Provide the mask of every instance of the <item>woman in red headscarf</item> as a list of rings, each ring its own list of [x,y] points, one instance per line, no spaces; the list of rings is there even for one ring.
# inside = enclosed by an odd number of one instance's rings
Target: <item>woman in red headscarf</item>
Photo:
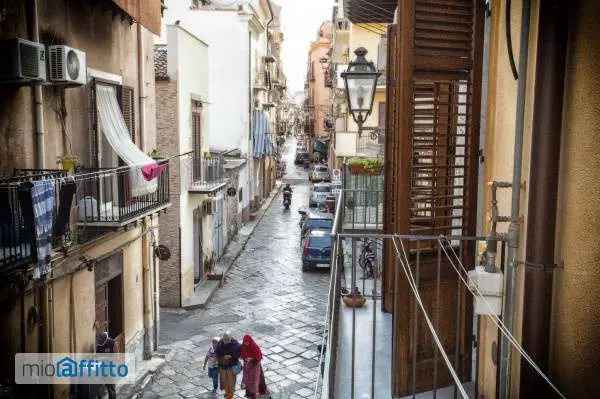
[[[244,384],[246,391],[246,397],[255,399],[260,395],[266,395],[268,392],[261,364],[262,357],[262,353],[259,347],[250,335],[245,335],[243,338],[243,342],[241,348],[241,357],[244,362],[242,383]]]

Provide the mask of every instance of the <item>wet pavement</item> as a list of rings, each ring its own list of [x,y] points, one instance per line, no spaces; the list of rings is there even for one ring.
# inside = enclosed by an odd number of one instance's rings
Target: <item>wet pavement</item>
[[[263,351],[263,366],[267,383],[273,398],[312,398],[318,371],[318,352],[326,309],[329,269],[302,273],[301,268],[301,249],[299,244],[298,209],[308,204],[309,188],[305,171],[293,165],[293,143],[288,150],[288,173],[294,189],[292,208],[286,212],[281,205],[281,193],[277,196],[254,231],[244,250],[231,268],[224,285],[216,294],[206,309],[190,311],[161,311],[161,349],[168,351],[166,364],[146,387],[143,394],[144,398],[170,397],[175,398],[221,398],[224,394],[213,395],[211,382],[201,368],[212,337],[228,330],[240,341],[244,334],[252,335]],[[236,398],[245,397],[240,388],[241,374],[238,378]]]

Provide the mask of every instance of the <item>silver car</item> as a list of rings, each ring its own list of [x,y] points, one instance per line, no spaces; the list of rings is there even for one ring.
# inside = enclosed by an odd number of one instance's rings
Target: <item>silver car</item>
[[[331,177],[327,165],[318,164],[314,166],[310,176],[310,180],[314,182],[320,182],[327,181],[327,182],[331,180]]]
[[[313,187],[310,198],[309,203],[309,207],[315,207],[324,204],[326,199],[328,195],[331,195],[332,188],[330,183],[316,183]]]

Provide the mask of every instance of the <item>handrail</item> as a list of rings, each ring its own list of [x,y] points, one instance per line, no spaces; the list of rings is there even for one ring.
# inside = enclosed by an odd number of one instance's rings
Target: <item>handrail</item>
[[[344,206],[344,190],[340,190],[340,192],[338,196],[338,201],[336,205],[336,208],[335,215],[332,228],[331,237],[335,238],[338,233],[339,227],[341,226],[342,216],[342,210]]]

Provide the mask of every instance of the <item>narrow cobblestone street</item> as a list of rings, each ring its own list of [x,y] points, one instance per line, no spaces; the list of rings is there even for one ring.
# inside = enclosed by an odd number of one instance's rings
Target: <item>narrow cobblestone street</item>
[[[252,334],[264,353],[263,365],[267,382],[273,398],[307,398],[312,396],[318,370],[318,351],[326,308],[329,270],[322,270],[305,273],[301,272],[301,250],[299,242],[299,216],[297,209],[307,204],[309,189],[305,171],[293,165],[293,145],[287,150],[288,174],[292,177],[294,188],[293,204],[290,211],[284,211],[281,205],[281,193],[276,197],[255,230],[246,247],[232,267],[223,286],[216,294],[206,309],[176,312],[171,310],[161,311],[161,348],[168,351],[166,364],[144,391],[144,398],[169,397],[220,398],[223,394],[213,395],[210,391],[212,386],[202,366],[211,338],[228,330],[240,341],[244,334]],[[244,397],[240,384],[241,374],[238,378],[236,398]]]

